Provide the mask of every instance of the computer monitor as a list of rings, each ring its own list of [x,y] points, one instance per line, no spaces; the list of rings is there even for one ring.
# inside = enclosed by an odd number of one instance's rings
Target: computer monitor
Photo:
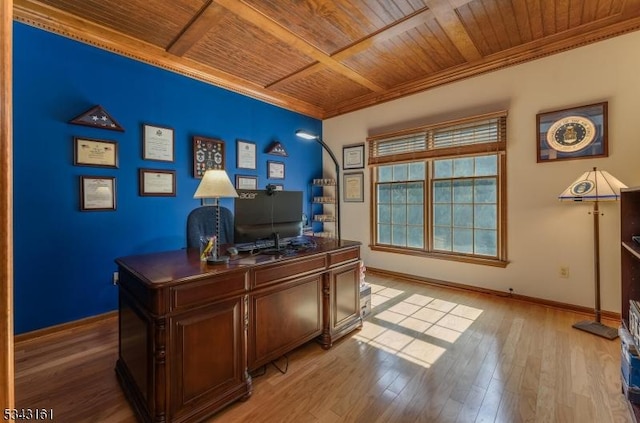
[[[234,199],[234,243],[248,243],[263,239],[272,239],[276,233],[280,239],[302,235],[303,220],[303,191],[245,190],[237,190],[239,196]]]

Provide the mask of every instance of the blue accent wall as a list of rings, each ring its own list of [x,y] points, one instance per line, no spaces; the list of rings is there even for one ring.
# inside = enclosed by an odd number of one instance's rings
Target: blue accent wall
[[[308,191],[308,183],[322,174],[322,149],[318,143],[306,143],[294,137],[296,129],[304,129],[321,134],[321,121],[292,112],[19,23],[14,23],[14,294],[15,332],[22,333],[107,312],[117,308],[117,287],[112,284],[112,273],[117,270],[114,259],[121,256],[182,248],[186,247],[186,219],[189,212],[201,204],[192,197],[200,180],[193,177],[192,137],[196,135],[222,139],[225,143],[226,170],[233,182],[236,174],[257,176],[260,189],[271,183],[283,183],[286,190]],[[79,208],[79,175],[116,177],[116,210],[81,212]],[[73,165],[73,136],[117,141],[119,164],[117,169]],[[175,163],[142,160],[142,123],[173,127],[175,135]],[[142,197],[138,195],[138,168],[176,170],[176,197]],[[119,132],[70,124],[69,120],[96,105],[101,105],[126,131]],[[236,139],[248,140],[257,143],[257,170],[236,170]],[[267,159],[285,162],[285,180],[267,180]],[[281,141],[289,157],[266,155],[266,148],[274,141]],[[220,203],[232,209],[232,200],[226,199]],[[309,204],[305,202],[305,212],[310,215]]]

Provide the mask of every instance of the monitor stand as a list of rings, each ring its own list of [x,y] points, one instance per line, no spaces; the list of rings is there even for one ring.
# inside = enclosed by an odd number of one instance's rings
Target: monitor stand
[[[262,254],[270,254],[274,255],[281,254],[285,252],[285,248],[280,248],[280,243],[279,234],[280,233],[274,232],[271,237],[273,241],[273,248],[269,248],[261,251]]]

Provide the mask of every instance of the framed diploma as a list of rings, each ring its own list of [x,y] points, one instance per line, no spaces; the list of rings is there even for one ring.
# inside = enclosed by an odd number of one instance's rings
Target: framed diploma
[[[364,168],[364,144],[359,144],[357,145],[352,145],[343,147],[343,169],[360,169]]]
[[[118,144],[114,141],[101,140],[77,137],[74,137],[74,165],[81,166],[90,166],[118,168]]]
[[[140,168],[139,171],[139,196],[176,196],[176,173],[174,170],[144,169]]]
[[[205,172],[210,169],[225,169],[225,158],[224,141],[217,139],[194,136],[193,139],[193,154],[194,178],[201,179]]]
[[[252,142],[238,139],[236,143],[237,149],[237,169],[249,169],[256,170],[256,144]]]
[[[536,123],[537,163],[543,162],[600,157],[608,157],[607,126],[607,102],[537,114]]]
[[[285,179],[285,166],[284,162],[274,161],[267,161],[267,175],[268,179]]]
[[[345,202],[364,202],[363,172],[357,172],[353,173],[348,173],[344,174],[344,190],[343,188]]]
[[[236,185],[236,189],[251,190],[257,190],[258,184],[258,177],[256,176],[236,175],[235,179]]]
[[[80,176],[80,211],[107,211],[116,210],[115,183],[115,177],[84,176]]]
[[[142,153],[143,159],[168,162],[174,162],[174,131],[172,128],[155,125],[143,124],[143,144]]]

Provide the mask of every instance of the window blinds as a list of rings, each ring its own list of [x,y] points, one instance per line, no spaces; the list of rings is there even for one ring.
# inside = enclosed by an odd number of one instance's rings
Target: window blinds
[[[460,155],[477,153],[487,151],[504,151],[506,147],[506,112],[499,113],[417,128],[410,130],[377,136],[368,138],[369,148],[369,164],[375,164],[397,162],[456,154]]]

